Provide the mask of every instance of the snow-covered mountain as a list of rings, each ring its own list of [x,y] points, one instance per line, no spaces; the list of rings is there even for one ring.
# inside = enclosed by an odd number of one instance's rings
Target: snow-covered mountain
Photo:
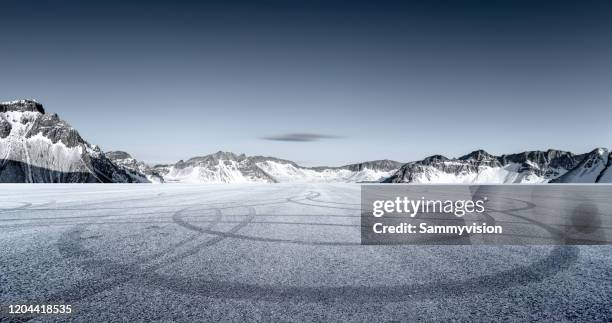
[[[477,184],[500,183],[545,183],[558,178],[577,167],[581,161],[585,158],[585,154],[581,155],[575,155],[569,152],[556,150],[538,151],[531,151],[510,155],[494,156],[482,150],[478,150],[458,158],[450,159],[440,155],[435,155],[422,160],[408,163],[404,165],[395,173],[383,181],[390,183],[454,183]]]
[[[133,183],[167,182],[190,183],[237,183],[258,182],[265,183],[288,182],[375,182],[398,183],[463,183],[470,184],[513,183],[612,183],[612,156],[607,149],[599,148],[589,153],[577,155],[570,152],[556,150],[534,151],[498,156],[479,150],[458,158],[450,159],[441,155],[436,155],[405,164],[390,160],[378,160],[336,167],[303,167],[291,161],[272,157],[252,156],[220,151],[216,153],[167,165],[150,166],[135,159],[126,152],[118,151],[104,153],[96,146],[85,141],[74,128],[54,114],[47,114],[41,104],[33,100],[18,100],[0,103],[0,182],[51,182],[85,183],[104,182]]]
[[[612,182],[610,179],[610,154],[608,150],[604,148],[598,148],[587,154],[577,166],[561,176],[553,180],[554,183],[595,183],[597,182],[608,183]]]
[[[348,165],[340,167],[316,167],[312,168],[300,166],[291,161],[271,157],[257,156],[249,156],[220,151],[213,154],[200,157],[195,157],[185,161],[180,161],[172,165],[158,165],[153,168],[163,176],[166,182],[211,183],[265,182],[269,183],[282,182],[354,182],[379,181],[390,175],[401,166],[401,163],[387,160],[375,161]]]
[[[128,183],[171,182],[194,183],[287,182],[349,182],[378,181],[390,175],[401,166],[401,163],[385,160],[335,167],[322,167],[310,168],[300,166],[290,161],[272,157],[250,156],[228,152],[221,152],[201,157],[196,157],[170,165],[159,165],[152,167],[135,159],[126,152],[118,151],[103,153],[100,148],[85,141],[74,128],[54,114],[46,113],[42,105],[34,100],[18,100],[0,103],[0,182],[26,183],[65,182],[71,183],[108,182]]]
[[[461,157],[450,159],[438,154],[421,160],[404,164],[386,159],[336,167],[303,167],[291,161],[272,157],[256,156],[249,156],[220,151],[214,154],[193,158],[170,165],[158,165],[152,169],[160,174],[166,182],[193,183],[298,182],[307,183],[338,182],[431,183],[495,184],[504,183],[538,183],[557,182],[562,183],[611,182],[610,157],[606,149],[600,148],[590,153],[577,155],[570,152],[557,150],[537,151],[530,151],[514,154],[495,156],[479,149]]]
[[[106,154],[104,155],[116,165],[122,169],[136,182],[140,182],[144,183],[148,182],[153,183],[163,183],[164,181],[163,177],[155,170],[150,166],[143,162],[135,159],[129,153],[122,151],[112,151],[104,153]]]
[[[280,182],[378,182],[389,176],[403,164],[401,163],[389,160],[379,160],[347,165],[339,167],[303,167],[291,162],[265,157],[255,157],[261,159],[255,164],[261,169]]]
[[[21,183],[83,183],[106,182],[135,182],[130,176],[107,159],[99,148],[86,142],[73,127],[59,118],[57,114],[47,114],[41,104],[33,100],[19,100],[0,103],[0,182]]]
[[[220,152],[200,157],[195,157],[185,161],[182,160],[172,165],[158,165],[153,168],[161,174],[166,182],[197,183],[234,183],[257,182],[276,182],[274,178],[270,176],[257,167],[253,161],[245,155],[219,151]]]

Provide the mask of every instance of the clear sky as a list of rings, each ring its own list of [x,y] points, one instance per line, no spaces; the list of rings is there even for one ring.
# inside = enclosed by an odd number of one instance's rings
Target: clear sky
[[[336,165],[382,158],[410,161],[434,154],[456,157],[478,148],[497,154],[552,148],[584,152],[599,146],[612,148],[612,1],[232,1],[194,2],[168,1],[5,1],[0,2],[0,100],[35,98],[77,128],[86,140],[108,150],[126,150],[144,162],[171,162],[220,150],[281,157],[306,165]]]

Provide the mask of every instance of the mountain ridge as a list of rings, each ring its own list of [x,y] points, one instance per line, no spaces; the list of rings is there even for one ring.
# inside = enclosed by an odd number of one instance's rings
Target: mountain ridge
[[[407,163],[391,176],[383,181],[387,183],[467,183],[473,184],[508,183],[547,183],[560,177],[576,167],[588,154],[575,154],[561,150],[549,149],[545,151],[528,151],[512,154],[506,154],[499,156],[492,155],[483,150],[477,150],[457,158],[451,159],[441,155],[434,155],[421,160]]]
[[[404,163],[386,159],[376,160],[331,167],[326,166],[304,167],[292,161],[275,157],[219,151],[208,155],[196,156],[172,164],[149,165],[136,159],[124,151],[113,151],[103,152],[98,146],[90,144],[82,138],[77,130],[56,114],[48,114],[41,103],[35,100],[25,99],[0,103],[0,182],[102,182],[125,183],[227,183],[256,182],[267,183],[290,182],[374,182],[397,183],[456,183],[479,184],[514,183],[537,183],[612,182],[612,155],[604,148],[598,148],[588,153],[580,154],[555,149],[529,151],[495,156],[483,150],[476,150],[456,158],[448,158],[442,155],[434,155],[415,161]]]
[[[334,167],[305,167],[289,160],[260,155],[250,156],[229,152],[219,151],[208,155],[192,157],[186,160],[180,160],[174,164],[167,164],[157,165],[153,167],[166,178],[168,182],[212,182],[216,183],[231,182],[267,182],[271,183],[282,182],[334,182],[377,181],[386,172],[397,169],[402,163],[388,160],[370,161]]]

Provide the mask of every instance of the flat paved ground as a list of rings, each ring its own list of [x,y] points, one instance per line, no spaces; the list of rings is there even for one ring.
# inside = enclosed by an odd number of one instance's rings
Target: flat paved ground
[[[0,320],[73,321],[132,321],[136,320],[181,321],[326,321],[505,320],[604,321],[612,319],[612,246],[502,246],[360,246],[359,184],[309,185],[56,185],[1,185],[0,201]],[[6,311],[7,304],[72,304],[74,314],[61,316],[9,316]]]

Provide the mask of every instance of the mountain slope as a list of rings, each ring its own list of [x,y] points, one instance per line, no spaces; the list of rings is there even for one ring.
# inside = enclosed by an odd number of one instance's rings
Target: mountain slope
[[[612,183],[612,153],[609,153],[608,160],[608,161],[605,168],[597,179],[596,182],[601,183]]]
[[[33,100],[19,100],[0,103],[0,182],[9,183],[76,183],[115,182],[128,183],[133,181],[127,174],[106,158],[99,148],[86,142],[73,127],[59,118],[57,114],[47,114],[40,103]]]
[[[555,150],[541,151],[532,151],[516,154],[497,156],[492,155],[482,150],[478,150],[458,158],[450,159],[440,155],[435,155],[422,160],[405,164],[395,173],[383,181],[389,183],[462,183],[467,184],[508,183],[544,183],[563,175],[569,170],[575,168],[585,155],[575,155],[569,152]]]
[[[595,183],[605,170],[609,160],[609,153],[607,149],[603,148],[598,148],[587,154],[585,158],[574,168],[569,171],[562,176],[552,181],[555,183]],[[606,176],[605,181],[607,178],[607,174]]]
[[[116,165],[127,173],[135,182],[150,183],[163,183],[164,181],[163,177],[151,167],[145,163],[137,160],[126,152],[120,151],[112,151],[104,153],[106,154],[104,155]]]

